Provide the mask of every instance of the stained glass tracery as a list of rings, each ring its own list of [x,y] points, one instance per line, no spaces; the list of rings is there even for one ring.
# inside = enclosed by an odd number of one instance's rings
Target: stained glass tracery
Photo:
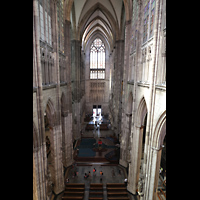
[[[153,35],[154,22],[155,14],[155,0],[145,0],[144,5],[144,19],[143,24],[144,22],[143,29],[144,27],[143,34],[143,42],[144,42],[148,41],[146,40],[152,37]],[[150,17],[150,21],[149,19]],[[148,34],[149,32],[149,36]]]
[[[105,79],[105,46],[101,39],[99,38],[98,38],[93,41],[93,42],[90,49],[90,79]]]

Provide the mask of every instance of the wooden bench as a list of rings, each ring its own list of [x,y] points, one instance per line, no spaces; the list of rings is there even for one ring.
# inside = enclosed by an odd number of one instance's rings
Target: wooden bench
[[[101,187],[99,186],[103,187],[103,184],[101,183],[90,183],[90,186],[98,186]]]
[[[103,200],[103,184],[101,183],[91,183],[90,185],[89,200]]]
[[[128,192],[107,192],[107,196],[127,196],[128,194]]]
[[[79,200],[79,199],[83,200],[84,197],[85,183],[67,183],[65,188],[64,195],[62,198],[63,200],[67,199],[65,200]]]
[[[64,195],[71,196],[75,196],[73,195],[78,196],[84,196],[84,191],[80,192],[74,191],[66,191],[65,190]]]
[[[64,199],[69,200],[83,200],[83,197],[77,196],[69,196],[67,197],[62,197],[63,200],[66,200]]]
[[[106,199],[111,200],[130,200],[130,198],[128,197],[109,197]]]
[[[91,187],[90,190],[103,190],[103,188],[93,187]]]
[[[103,184],[101,183],[91,183],[90,186],[90,190],[103,190]]]
[[[107,183],[106,185],[107,189],[109,187],[126,187],[125,183]]]
[[[82,190],[81,191],[86,189],[83,187],[66,187],[65,191],[66,190],[67,191],[71,190],[69,191],[76,191],[74,192],[78,191]]]
[[[67,183],[65,189],[67,191],[69,191],[76,192],[85,190],[85,183]]]
[[[89,192],[89,195],[103,195],[103,192]]]
[[[126,187],[107,187],[107,191],[111,192],[112,191],[127,191]]]
[[[85,187],[85,183],[68,183],[67,182],[66,187],[81,187],[79,186],[84,187]]]

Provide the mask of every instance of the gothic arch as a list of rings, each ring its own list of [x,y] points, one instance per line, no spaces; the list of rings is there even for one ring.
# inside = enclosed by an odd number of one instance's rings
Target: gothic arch
[[[56,123],[56,112],[52,101],[50,97],[47,102],[45,110],[47,115],[47,119],[48,117],[50,127],[54,127]]]
[[[74,0],[66,0],[64,4],[65,14],[65,18],[66,20],[70,21],[70,14],[71,10]]]
[[[85,49],[86,53],[89,49],[90,52],[90,48],[91,46],[93,41],[98,37],[100,38],[105,45],[106,49],[105,51],[107,51],[108,48],[110,51],[110,45],[106,38],[107,37],[103,37],[105,36],[99,31],[97,32],[96,30],[89,38],[86,46]]]
[[[162,150],[162,146],[164,139],[166,135],[166,109],[160,116],[156,124],[153,135],[153,139],[152,144],[151,143],[153,153],[150,155],[153,156],[149,158],[149,162],[150,170],[149,168],[150,173],[150,177],[149,175],[147,182],[148,181],[147,185],[149,184],[150,186],[148,190],[150,190],[147,192],[154,191],[152,195],[152,199],[156,199],[156,188],[158,187],[159,173],[160,166],[161,160]]]
[[[153,140],[153,144],[152,146],[157,149],[161,149],[160,148],[163,142],[164,138],[166,134],[166,109],[160,116],[157,122],[154,132]]]
[[[132,109],[133,99],[133,95],[131,91],[129,94],[128,100],[127,113],[133,114],[132,113]]]
[[[72,6],[74,2],[74,0],[66,0],[64,4],[65,14],[65,19],[69,21],[70,21],[70,14]],[[127,22],[130,18],[131,20],[131,15],[132,5],[131,0],[130,1],[126,0],[123,0],[124,6],[125,6],[126,16],[126,17]]]
[[[90,29],[87,34],[85,38],[86,38],[86,43],[88,38],[89,40],[90,36],[90,34],[97,28],[99,28],[104,31],[105,35],[104,37],[108,39],[106,40],[109,40],[110,45],[111,44],[111,40],[108,33],[103,26],[98,23]],[[88,37],[89,35],[89,38]]]
[[[138,182],[139,180],[140,174],[143,174],[144,164],[144,157],[146,141],[146,124],[148,112],[146,101],[144,96],[143,95],[141,99],[139,102],[138,107],[136,113],[136,127],[135,132],[136,130],[136,136],[135,140],[137,141],[135,148],[136,155],[135,156],[136,158],[134,162],[135,162],[135,169],[133,173],[134,175],[134,189],[136,192]]]
[[[144,97],[145,96],[143,96],[139,103],[136,115],[137,119],[136,118],[137,126],[140,127],[143,125],[144,125],[145,117],[148,111],[146,101]]]
[[[115,30],[116,34],[116,38],[118,41],[119,37],[119,26],[112,15],[109,10],[100,3],[99,2],[97,3],[88,10],[81,20],[82,21],[79,21],[77,33],[78,33],[78,38],[80,35],[81,31],[84,31],[81,29],[85,27],[84,26],[87,21],[92,14],[93,13],[98,9],[100,9],[105,16],[106,16],[112,27],[112,30]]]
[[[113,39],[113,35],[112,30],[108,23],[101,17],[100,16],[96,16],[96,17],[90,20],[87,24],[87,26],[85,25],[81,34],[80,38],[82,38],[84,33],[86,30],[88,26],[92,25],[92,22],[93,24],[96,20],[100,20],[105,26],[108,30],[108,31]]]

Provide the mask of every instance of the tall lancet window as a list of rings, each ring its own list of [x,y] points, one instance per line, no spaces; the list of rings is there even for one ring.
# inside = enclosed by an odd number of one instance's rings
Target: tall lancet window
[[[144,27],[143,30],[143,43],[145,42],[153,36],[154,21],[155,15],[155,2],[157,1],[153,0],[145,0],[144,3],[144,19],[143,24],[144,22],[143,27]]]
[[[64,0],[58,0],[57,3],[57,14],[58,30],[58,43],[59,49],[63,54],[64,52],[64,12],[63,10]]]
[[[39,26],[40,32],[40,38],[44,41],[45,41],[50,45],[52,45],[52,39],[51,22],[51,13],[50,4],[50,0],[39,0],[39,22],[40,28]]]
[[[105,79],[105,46],[101,39],[99,38],[98,38],[93,41],[93,42],[90,49],[90,79]]]
[[[151,0],[151,8],[150,23],[150,37],[154,36],[153,35],[154,20],[155,16],[154,18],[155,14],[155,0]]]
[[[148,34],[148,32],[149,28],[148,30],[149,25],[148,27],[149,23],[149,12],[150,0],[145,0],[144,3],[144,23],[143,38],[143,42],[146,42],[147,40]]]

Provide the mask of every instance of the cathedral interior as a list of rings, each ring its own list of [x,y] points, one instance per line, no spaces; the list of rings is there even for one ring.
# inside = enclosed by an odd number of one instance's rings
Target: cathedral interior
[[[150,200],[166,200],[166,194],[166,0],[33,0],[33,200],[90,199],[115,200],[119,199]]]

